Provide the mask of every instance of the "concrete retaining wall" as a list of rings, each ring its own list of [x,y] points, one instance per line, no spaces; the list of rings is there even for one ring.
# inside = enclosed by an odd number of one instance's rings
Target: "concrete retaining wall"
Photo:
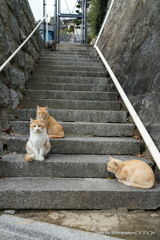
[[[131,1],[125,0],[116,0],[110,14],[99,42],[98,46],[106,58],[123,88],[146,127],[157,146],[160,150],[160,75],[160,27],[160,2],[156,0],[149,1],[145,0],[138,1],[136,0]]]

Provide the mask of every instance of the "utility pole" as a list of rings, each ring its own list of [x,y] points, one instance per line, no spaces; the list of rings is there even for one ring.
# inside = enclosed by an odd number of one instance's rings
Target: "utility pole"
[[[46,19],[44,19],[43,26],[43,40],[46,41]],[[46,5],[45,0],[43,0],[43,17],[45,17],[45,11],[46,13],[45,8]]]
[[[82,12],[82,44],[86,44],[87,42],[87,0],[81,0]]]
[[[58,29],[57,34],[57,43],[61,42],[60,41],[60,37],[59,39],[60,33],[59,35],[60,31],[60,16],[59,18],[60,10],[60,0],[58,0],[58,9],[57,22],[57,31]]]
[[[57,41],[57,0],[54,0],[54,40]]]
[[[85,0],[85,5],[84,10],[85,8],[84,17],[84,21],[85,25],[84,30],[84,37],[85,35],[84,40],[84,44],[87,44],[87,27],[88,29],[87,21],[88,23],[87,19],[88,21],[87,16],[87,10],[88,4],[88,0]]]

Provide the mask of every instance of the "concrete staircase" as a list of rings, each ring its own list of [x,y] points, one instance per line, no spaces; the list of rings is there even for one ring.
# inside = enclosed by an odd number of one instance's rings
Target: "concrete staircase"
[[[124,207],[130,209],[155,209],[160,206],[159,200],[160,194],[160,188],[157,183],[153,189],[148,190],[144,190],[128,187],[120,183],[115,179],[109,179],[114,176],[107,171],[106,165],[109,160],[109,154],[123,160],[135,158],[140,159],[140,158],[131,155],[139,155],[142,144],[140,141],[133,138],[133,134],[135,127],[133,124],[127,122],[127,113],[123,108],[122,103],[117,100],[118,95],[113,85],[107,78],[105,69],[91,46],[67,45],[58,45],[57,52],[44,51],[38,64],[27,86],[26,96],[21,103],[21,107],[15,113],[15,121],[12,122],[12,127],[15,132],[15,136],[6,137],[5,143],[10,154],[4,155],[0,162],[0,174],[3,178],[0,179],[0,209],[6,209],[10,208],[15,209],[107,209]],[[34,161],[32,162],[27,162],[23,159],[25,151],[25,145],[29,135],[29,117],[36,118],[36,106],[48,106],[50,114],[63,126],[65,133],[65,138],[61,139],[51,139],[50,141],[52,146],[50,154],[43,162]],[[153,164],[145,159],[141,159],[145,161],[152,166]]]

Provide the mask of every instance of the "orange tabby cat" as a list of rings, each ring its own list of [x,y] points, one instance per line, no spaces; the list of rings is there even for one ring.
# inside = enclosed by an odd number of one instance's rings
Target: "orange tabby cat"
[[[48,112],[48,108],[47,106],[45,107],[41,107],[37,106],[37,119],[42,118],[44,119],[45,127],[46,125],[47,132],[49,136],[49,138],[63,138],[64,136],[64,132],[62,127],[54,118],[50,116]]]
[[[121,162],[123,161],[110,157],[110,161],[108,164],[108,168],[107,166],[108,171],[115,173],[115,175],[118,179],[118,181],[123,183],[126,185],[138,188],[147,189],[154,187],[155,179],[154,173],[150,166],[146,163],[142,161],[138,160],[133,160]]]

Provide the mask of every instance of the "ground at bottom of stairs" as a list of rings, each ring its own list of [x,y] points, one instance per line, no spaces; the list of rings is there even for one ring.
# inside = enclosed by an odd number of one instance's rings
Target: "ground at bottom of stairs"
[[[116,210],[114,209],[112,210],[65,210],[16,210],[11,211],[1,210],[0,215],[5,214],[3,213],[14,214],[14,216],[30,219],[34,221],[46,222],[52,224],[64,227],[85,231],[108,236],[116,238],[120,238],[128,240],[146,240],[150,239],[155,240],[159,240],[160,234],[160,209],[147,211],[143,210],[133,210],[129,211],[126,209],[120,209]]]

